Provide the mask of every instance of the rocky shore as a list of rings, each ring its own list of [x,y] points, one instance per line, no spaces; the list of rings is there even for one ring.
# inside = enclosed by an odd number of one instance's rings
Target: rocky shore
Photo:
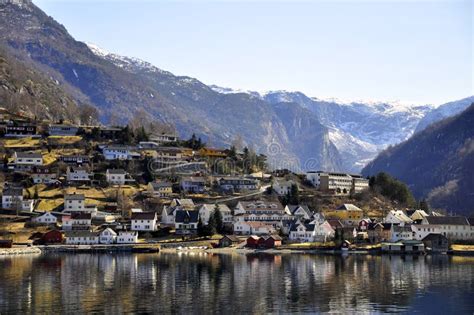
[[[33,254],[41,254],[41,250],[37,247],[15,247],[11,248],[0,248],[0,256],[14,255]]]

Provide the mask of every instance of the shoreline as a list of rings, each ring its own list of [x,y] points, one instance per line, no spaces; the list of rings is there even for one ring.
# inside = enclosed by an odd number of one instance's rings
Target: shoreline
[[[142,245],[106,245],[102,244],[100,245],[58,245],[22,247],[4,248],[0,248],[0,256],[12,256],[32,254],[71,253],[87,253],[91,254],[98,253],[112,254],[119,253],[128,253],[133,254],[138,253],[155,254],[159,253],[168,254],[195,253],[222,254],[274,254],[272,255],[282,254],[286,255],[291,254],[324,255],[336,255],[340,256],[361,255],[365,255],[380,256],[384,255],[415,256],[437,255],[458,256],[474,256],[474,252],[470,251],[455,251],[451,250],[446,253],[429,252],[423,253],[409,253],[387,252],[368,250],[355,250],[351,251],[314,249],[257,249],[241,247],[216,248],[196,247],[162,247],[158,244]]]

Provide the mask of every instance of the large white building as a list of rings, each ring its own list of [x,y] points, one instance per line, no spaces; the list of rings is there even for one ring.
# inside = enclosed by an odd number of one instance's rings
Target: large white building
[[[138,232],[136,231],[119,231],[116,240],[117,244],[130,244],[137,243],[138,241]]]
[[[75,194],[66,194],[64,197],[64,212],[87,211],[86,210],[85,203],[85,198],[84,194],[79,194],[73,193]]]
[[[55,216],[49,212],[45,212],[45,213],[37,217],[32,218],[32,222],[40,224],[55,224],[57,223],[57,219],[56,216]]]
[[[34,204],[34,200],[30,200],[24,199],[23,194],[23,188],[11,187],[5,187],[2,192],[2,208],[12,210],[26,211],[30,212],[33,211]]]
[[[216,205],[214,204],[203,204],[199,209],[199,215],[201,219],[201,222],[205,225],[207,225],[211,216],[214,213]],[[232,224],[233,220],[232,212],[231,210],[227,205],[223,204],[218,204],[219,212],[221,213],[224,225],[225,224]]]
[[[281,222],[285,220],[289,220],[293,218],[291,214],[286,212],[284,207],[277,201],[240,201],[237,205],[234,210],[235,221],[257,222],[269,224],[275,227],[281,227]]]
[[[474,240],[474,227],[470,225],[469,221],[466,217],[458,216],[427,216],[422,220],[421,224],[413,224],[412,229],[414,233],[414,238],[417,240],[421,240],[425,238],[428,234],[432,233],[437,234],[441,234],[445,236],[450,240]]]
[[[311,171],[306,173],[306,178],[313,186],[317,187],[321,191],[335,194],[346,195],[350,194],[351,192],[358,193],[363,191],[369,188],[369,184],[368,180],[359,175],[343,173],[332,172],[316,171]]]
[[[122,169],[107,169],[106,174],[106,182],[112,185],[123,185],[127,182],[126,177],[127,173]]]
[[[134,148],[129,146],[117,145],[112,145],[104,148],[103,149],[103,154],[105,159],[108,160],[129,160],[140,157],[140,154],[134,151],[136,149]]]
[[[335,231],[327,221],[320,224],[316,222],[312,222],[308,224],[298,222],[290,228],[289,239],[296,242],[325,242],[333,238],[335,234]]]

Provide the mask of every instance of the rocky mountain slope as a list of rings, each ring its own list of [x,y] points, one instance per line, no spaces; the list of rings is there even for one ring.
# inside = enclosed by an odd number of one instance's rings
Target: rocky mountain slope
[[[451,212],[462,213],[468,215],[474,213],[474,194],[472,190],[474,183],[474,103],[463,112],[456,116],[448,118],[428,127],[415,135],[407,141],[400,144],[383,152],[363,170],[363,175],[372,175],[382,171],[386,171],[409,185],[416,197],[421,198],[427,198],[431,206],[444,208]]]
[[[52,79],[40,71],[36,71],[23,62],[18,61],[7,49],[0,49],[0,106],[12,112],[20,112],[27,115],[32,118],[55,120],[66,119],[64,120],[76,121],[79,116],[79,103],[67,93],[63,90],[58,81]]]
[[[46,73],[61,85],[72,88],[75,92],[73,96],[88,102],[99,108],[101,120],[105,123],[113,121],[125,123],[140,111],[145,111],[154,120],[175,125],[181,136],[186,138],[194,132],[213,145],[228,145],[237,137],[244,139],[246,145],[251,146],[257,151],[288,162],[294,168],[304,164],[304,159],[308,146],[315,153],[313,167],[340,171],[342,163],[338,158],[338,152],[328,138],[328,129],[320,124],[304,125],[301,130],[288,130],[287,127],[300,128],[291,122],[305,118],[296,116],[291,117],[291,121],[279,114],[272,105],[258,97],[247,94],[227,94],[219,93],[194,78],[175,76],[136,59],[109,54],[75,40],[62,25],[44,13],[29,0],[0,0],[0,45],[14,50],[17,55],[38,71]],[[318,135],[307,139],[304,143],[295,138],[295,135],[307,133]],[[304,112],[295,110],[295,116]]]

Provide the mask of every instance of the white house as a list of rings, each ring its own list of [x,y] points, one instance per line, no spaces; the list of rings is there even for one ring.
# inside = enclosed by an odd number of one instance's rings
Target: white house
[[[32,212],[34,207],[34,200],[30,200],[24,199],[23,194],[23,188],[11,187],[4,187],[2,194],[2,208],[6,209]]]
[[[239,235],[257,235],[272,234],[276,232],[276,228],[272,225],[258,222],[252,222],[238,221],[233,224],[233,228],[234,234]]]
[[[275,180],[272,185],[272,189],[280,196],[283,196],[288,194],[291,193],[292,186],[297,184],[294,181],[290,180]]]
[[[123,185],[127,182],[126,177],[127,173],[122,169],[107,169],[106,174],[106,179],[107,183],[114,185]]]
[[[400,224],[400,225],[409,224],[413,222],[413,220],[409,217],[401,210],[391,210],[386,216],[384,221],[385,223]]]
[[[140,212],[136,213],[132,213],[131,220],[131,230],[134,231],[156,231],[158,226],[157,223],[157,214],[154,212]]]
[[[168,182],[150,182],[148,185],[148,191],[152,196],[161,198],[170,196],[172,193],[172,184]]]
[[[85,198],[84,194],[78,194],[74,193],[72,194],[65,194],[64,199],[64,212],[77,212],[75,211],[87,212],[85,202]]]
[[[99,242],[102,244],[111,244],[115,243],[117,237],[117,233],[113,230],[111,228],[107,228],[103,230],[102,230],[99,235]]]
[[[184,192],[195,193],[200,193],[204,192],[206,180],[202,177],[183,177],[180,182],[180,186],[181,188]]]
[[[421,240],[425,238],[429,233],[441,234],[445,236],[450,240],[474,240],[474,230],[471,226],[467,218],[460,216],[427,216],[423,219],[421,224],[413,224],[412,229],[415,235],[413,236],[417,240]]]
[[[275,227],[281,227],[281,222],[287,220],[293,219],[293,216],[287,213],[281,203],[277,201],[240,201],[235,208],[234,211],[235,220],[239,221],[256,222],[269,224]]]
[[[391,226],[391,237],[390,242],[396,242],[404,240],[413,240],[414,238],[414,233],[410,224],[403,225],[393,224]]]
[[[66,244],[75,245],[90,245],[99,244],[99,232],[83,231],[67,231],[65,237],[65,242]]]
[[[197,231],[199,219],[199,212],[192,210],[177,210],[175,216],[175,228],[176,234],[181,235],[192,235],[197,234]]]
[[[33,167],[33,171],[31,175],[31,178],[34,184],[45,184],[47,185],[52,184],[57,182],[57,177],[56,173],[51,172],[50,168],[44,167]]]
[[[92,179],[93,173],[92,173],[85,167],[76,167],[70,166],[72,167],[68,167],[66,173],[67,177],[67,181],[73,183],[77,183],[88,182]]]
[[[212,214],[214,213],[216,204],[203,204],[199,209],[199,215],[201,219],[201,222],[205,225],[207,225]],[[223,204],[217,204],[217,205],[222,216],[223,222],[225,224],[232,224],[233,220],[232,212],[227,205]]]
[[[296,218],[300,219],[309,220],[313,219],[314,215],[312,211],[309,209],[307,205],[288,205],[286,206],[285,207],[285,212],[289,214],[294,216]]]
[[[62,229],[65,230],[90,230],[92,225],[92,217],[91,213],[79,212],[73,212],[72,214],[64,215],[62,217]]]
[[[55,216],[49,212],[45,212],[45,213],[37,217],[32,218],[32,222],[42,224],[55,224],[57,223],[57,219],[56,216]]]
[[[15,168],[31,168],[34,166],[39,166],[43,165],[43,158],[41,153],[27,152],[15,152],[13,157],[14,157]]]
[[[105,159],[108,160],[129,160],[140,157],[140,154],[134,151],[136,149],[134,148],[129,146],[119,145],[110,145],[112,146],[107,146],[103,148],[103,154]]]
[[[133,244],[138,242],[138,232],[136,231],[119,231],[116,240],[117,244]]]
[[[256,179],[241,177],[237,177],[227,176],[225,177],[221,177],[217,182],[220,188],[221,189],[227,191],[234,191],[251,190],[255,190],[259,188],[260,184],[260,182]]]
[[[304,224],[302,223],[296,224],[290,229],[289,238],[291,241],[302,242],[326,242],[334,237],[335,231],[327,221],[326,221],[321,224],[313,224],[315,223]]]

